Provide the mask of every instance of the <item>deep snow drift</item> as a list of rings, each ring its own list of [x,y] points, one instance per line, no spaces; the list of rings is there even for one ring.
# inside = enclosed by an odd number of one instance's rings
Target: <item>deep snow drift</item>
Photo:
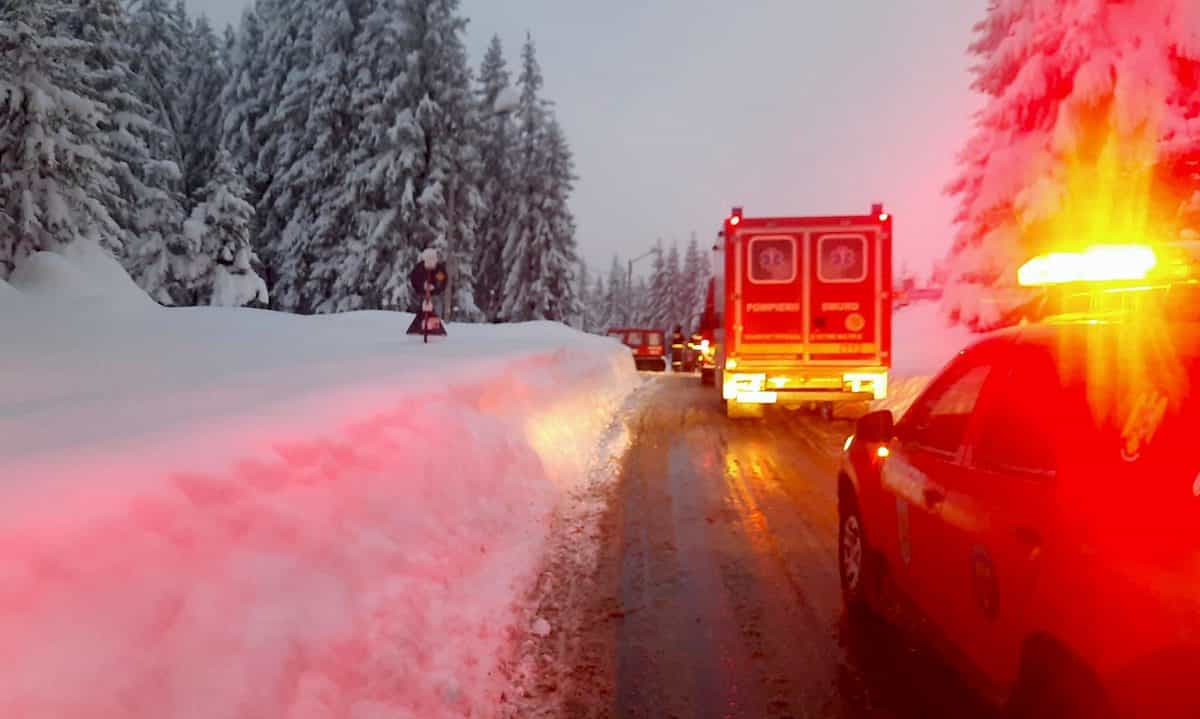
[[[449,326],[450,338],[427,346],[403,335],[412,316],[377,312],[306,318],[253,310],[156,308],[120,274],[94,271],[108,260],[86,252],[80,257],[39,256],[0,289],[0,659],[0,716],[30,718],[417,718],[491,715],[506,682],[497,669],[519,597],[539,560],[554,507],[580,484],[616,408],[638,380],[623,346],[547,323],[512,326]]]

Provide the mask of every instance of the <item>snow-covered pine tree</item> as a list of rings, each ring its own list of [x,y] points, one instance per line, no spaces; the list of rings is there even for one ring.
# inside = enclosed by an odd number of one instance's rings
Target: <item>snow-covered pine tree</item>
[[[478,94],[483,113],[480,149],[482,165],[480,187],[482,207],[477,217],[477,243],[475,260],[476,276],[475,297],[477,305],[488,319],[494,319],[501,311],[506,273],[503,258],[506,233],[513,214],[512,182],[514,153],[512,120],[509,112],[497,111],[497,104],[511,88],[511,79],[500,38],[493,36],[480,70],[478,81]]]
[[[685,308],[683,317],[686,323],[685,330],[690,332],[695,330],[696,320],[703,311],[708,281],[708,262],[700,250],[697,240],[693,232],[685,253],[679,288],[680,296],[684,300]]]
[[[542,268],[540,254],[544,249],[549,232],[548,219],[541,210],[540,202],[548,195],[549,180],[546,175],[546,129],[548,122],[548,110],[541,96],[541,89],[544,82],[532,37],[528,35],[522,53],[522,68],[518,81],[520,99],[516,115],[516,131],[513,186],[514,213],[506,232],[503,261],[505,271],[504,298],[501,315],[508,321],[521,321],[544,318],[539,309],[545,306],[546,294],[541,282]]]
[[[141,31],[116,1],[81,3],[74,17],[74,33],[92,47],[88,62],[91,73],[85,82],[86,90],[111,109],[99,148],[110,157],[119,193],[106,199],[112,215],[122,230],[123,250],[118,257],[136,283],[154,299],[167,305],[177,302],[173,276],[184,216],[178,192],[179,169],[175,159],[175,143],[167,109],[160,104],[162,93],[155,86],[142,48],[136,45]],[[174,24],[169,7],[162,16],[132,18],[144,24],[159,20]]]
[[[631,291],[628,286],[626,269],[622,264],[619,257],[614,255],[603,297],[603,323],[606,328],[625,327],[630,324],[630,310],[632,303]]]
[[[588,293],[588,301],[585,307],[585,316],[591,332],[598,334],[605,334],[610,326],[607,322],[606,307],[607,291],[602,274],[596,274],[594,283]]]
[[[653,295],[651,285],[644,276],[637,276],[629,290],[630,301],[628,318],[630,326],[642,328],[661,328],[656,318],[659,313],[654,306],[652,299]]]
[[[585,332],[593,331],[589,309],[592,303],[590,277],[586,262],[580,261],[575,274],[576,286],[576,294],[579,304],[579,311],[569,322],[572,326]]]
[[[339,193],[334,196],[326,212],[339,219],[341,235],[337,242],[321,242],[321,252],[314,252],[308,279],[322,299],[313,309],[319,313],[382,307],[382,274],[397,250],[397,237],[389,231],[395,211],[386,201],[393,188],[388,179],[386,163],[380,161],[394,146],[389,135],[397,116],[405,110],[402,97],[389,94],[389,90],[403,74],[407,52],[404,46],[399,0],[372,0],[360,9],[365,12],[355,39],[354,52],[349,55],[349,117],[355,126],[347,142],[344,176]]]
[[[666,282],[669,288],[669,315],[665,327],[669,330],[673,330],[677,324],[682,326],[685,333],[689,332],[690,322],[687,317],[691,310],[690,298],[686,280],[682,275],[681,258],[677,241],[672,243],[666,258],[665,267],[667,275]]]
[[[543,318],[564,322],[582,312],[573,276],[579,263],[576,238],[576,224],[568,202],[576,179],[573,158],[564,134],[556,118],[551,114],[548,120],[545,139],[547,193],[539,205],[546,218],[548,232],[541,257],[541,270],[540,283],[544,293],[540,314]]]
[[[360,116],[354,111],[352,79],[356,38],[371,6],[363,0],[336,0],[313,5],[312,45],[320,51],[311,57],[311,65],[302,71],[309,77],[304,90],[310,99],[303,127],[296,132],[300,148],[292,162],[275,168],[278,186],[306,188],[292,200],[292,213],[270,249],[277,283],[273,289],[276,307],[307,313],[326,307],[352,309],[337,290],[338,263],[346,260],[343,244],[352,243],[353,221],[358,211],[358,184],[346,181],[360,136]]]
[[[952,318],[982,328],[1002,319],[980,298],[985,287],[1013,285],[1019,264],[1030,256],[1060,245],[1065,238],[1080,244],[1137,240],[1169,233],[1178,222],[1178,209],[1197,187],[1193,165],[1200,147],[1200,105],[1196,99],[1200,76],[1200,6],[1191,0],[1128,3],[1079,0],[1045,3],[993,0],[969,50],[976,56],[973,87],[985,95],[986,105],[976,118],[974,134],[960,156],[960,173],[947,189],[958,198],[957,232],[949,258],[945,309]]]
[[[266,263],[274,308],[296,310],[300,299],[295,289],[305,268],[297,266],[306,250],[307,237],[284,234],[305,197],[315,189],[296,182],[303,170],[302,161],[310,147],[306,135],[311,110],[316,99],[313,67],[319,60],[314,44],[319,4],[310,0],[260,0],[256,6],[263,33],[261,50],[265,63],[264,73],[257,85],[257,106],[265,110],[253,128],[260,141],[254,177],[262,183],[263,192],[257,201],[255,247]]]
[[[436,246],[447,256],[453,289],[448,292],[456,308],[453,318],[475,319],[480,316],[474,302],[472,262],[474,251],[474,223],[480,204],[477,187],[480,164],[476,143],[478,120],[463,37],[466,21],[459,13],[459,0],[401,0],[399,17],[405,66],[386,91],[384,104],[395,109],[387,140],[370,175],[381,186],[386,211],[372,234],[367,258],[377,282],[376,295],[383,308],[414,309],[417,301],[406,278],[422,249]]]
[[[651,273],[647,286],[649,295],[646,297],[645,314],[642,320],[650,326],[657,328],[672,329],[668,325],[672,319],[672,285],[667,263],[667,257],[662,240],[659,238],[655,247],[655,253],[652,260]]]
[[[250,232],[254,209],[245,199],[248,191],[229,154],[221,149],[215,158],[209,183],[201,192],[205,199],[195,207],[185,226],[184,236],[188,242],[191,256],[199,259],[191,265],[187,279],[199,295],[195,304],[209,304],[223,306],[241,306],[253,303],[264,305],[269,301],[266,285],[255,271],[253,264],[257,259],[250,244]]]
[[[210,182],[221,145],[222,125],[222,94],[228,81],[228,72],[224,62],[222,46],[206,17],[200,16],[190,27],[189,35],[185,39],[184,53],[179,72],[181,91],[178,95],[178,123],[177,134],[180,151],[182,191],[189,208],[204,200],[202,191]]]
[[[105,141],[104,126],[110,123],[110,108],[84,85],[96,72],[89,58],[97,49],[78,33],[79,3],[62,0],[42,0],[38,2],[9,3],[0,8],[0,279],[7,279],[17,261],[36,251],[55,251],[80,238],[95,237],[112,251],[120,248],[120,230],[110,214],[106,201],[119,193],[110,175],[113,160],[100,149]],[[96,0],[87,4],[109,14],[120,10],[111,2]]]

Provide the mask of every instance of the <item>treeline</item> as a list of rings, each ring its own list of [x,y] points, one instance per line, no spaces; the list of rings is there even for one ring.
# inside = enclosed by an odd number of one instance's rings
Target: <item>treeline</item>
[[[604,333],[608,328],[629,327],[672,329],[679,324],[687,334],[694,331],[703,308],[712,269],[709,252],[693,238],[681,254],[677,243],[666,249],[661,241],[657,242],[649,274],[630,277],[628,262],[614,256],[608,276],[598,274],[592,279],[586,270],[581,272],[578,292],[584,309],[578,322],[585,331]]]
[[[456,0],[259,0],[245,12],[240,27],[218,35],[204,18],[191,18],[180,1],[152,0],[31,0],[8,2],[0,11],[0,279],[8,277],[21,256],[91,239],[112,250],[138,284],[164,305],[242,304],[267,300],[276,309],[303,313],[369,309],[414,309],[406,275],[423,249],[436,246],[449,263],[456,320],[566,320],[580,315],[574,221],[567,203],[575,179],[571,150],[547,98],[533,40],[528,37],[515,72],[509,68],[499,39],[495,37],[478,73],[471,70],[464,44],[466,22]]]

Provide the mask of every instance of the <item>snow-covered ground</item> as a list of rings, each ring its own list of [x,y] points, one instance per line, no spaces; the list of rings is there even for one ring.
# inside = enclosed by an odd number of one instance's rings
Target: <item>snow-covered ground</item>
[[[492,715],[508,680],[497,667],[540,559],[555,509],[589,482],[590,468],[609,459],[612,417],[637,380],[626,349],[611,339],[587,336],[547,322],[512,326],[449,326],[450,338],[426,346],[403,335],[411,317],[387,312],[308,317],[223,308],[161,309],[149,302],[109,260],[83,246],[71,258],[41,254],[0,286],[0,662],[0,716],[39,719],[342,717],[357,719]]]
[[[961,350],[980,337],[961,325],[949,326],[942,313],[939,304],[932,302],[921,302],[902,308],[895,313],[893,320],[893,363],[887,399],[872,403],[872,409],[890,409],[898,416],[907,409],[936,373]]]

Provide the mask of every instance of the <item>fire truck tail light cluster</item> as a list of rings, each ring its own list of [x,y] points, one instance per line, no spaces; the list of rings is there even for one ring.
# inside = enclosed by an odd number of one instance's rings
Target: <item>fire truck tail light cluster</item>
[[[1018,281],[1021,286],[1031,287],[1078,282],[1130,281],[1143,280],[1159,263],[1153,248],[1142,245],[1096,245],[1082,252],[1051,253],[1033,258],[1024,264],[1018,271]]]

